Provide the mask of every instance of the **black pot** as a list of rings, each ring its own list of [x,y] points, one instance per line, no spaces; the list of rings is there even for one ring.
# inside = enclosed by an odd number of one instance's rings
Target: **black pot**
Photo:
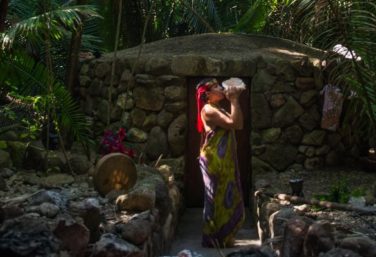
[[[294,196],[304,197],[303,190],[303,184],[304,180],[300,178],[295,178],[297,179],[290,179],[289,182],[290,186],[292,190],[292,193],[290,193]]]

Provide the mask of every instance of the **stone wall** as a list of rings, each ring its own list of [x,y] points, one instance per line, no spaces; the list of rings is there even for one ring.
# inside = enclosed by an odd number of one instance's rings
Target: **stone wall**
[[[109,95],[111,76],[112,53],[83,64],[80,75],[82,107],[87,115],[93,118],[93,126],[96,137],[102,136],[110,107],[111,128],[125,127],[128,133],[128,141],[150,161],[156,160],[162,153],[165,158],[184,158],[187,139],[187,126],[193,124],[187,124],[187,94],[188,80],[193,77],[218,76],[233,76],[250,78],[250,108],[252,127],[250,142],[251,146],[252,170],[253,175],[271,171],[281,172],[292,168],[311,170],[328,165],[336,165],[343,159],[348,160],[358,152],[344,130],[330,132],[320,128],[322,101],[320,91],[323,87],[320,59],[323,53],[285,40],[234,35],[209,34],[165,40],[145,45],[141,56],[137,58],[138,48],[128,49],[119,53],[117,60],[110,102]]]
[[[369,210],[363,213],[364,216],[360,219],[361,207],[357,211],[346,211],[335,209],[337,203],[329,203],[325,205],[332,207],[329,209],[317,209],[319,207],[306,204],[294,204],[291,202],[267,196],[264,192],[265,188],[260,190],[256,192],[257,216],[256,218],[259,237],[263,245],[270,246],[277,256],[281,256],[298,257],[303,256],[316,257],[349,256],[368,257],[375,256],[376,252],[376,244],[374,234],[374,228],[369,225],[374,223],[375,219],[374,210],[363,207],[363,210]]]

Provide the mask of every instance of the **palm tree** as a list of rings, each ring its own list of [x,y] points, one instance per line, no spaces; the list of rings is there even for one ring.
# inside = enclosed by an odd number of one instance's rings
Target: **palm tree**
[[[346,109],[344,126],[352,128],[359,138],[367,139],[370,145],[375,146],[376,142],[376,36],[376,2],[369,0],[306,0],[278,1],[272,0],[266,1],[254,0],[248,11],[240,20],[235,28],[236,32],[254,33],[258,32],[289,39],[328,51],[326,59],[327,63],[337,63],[330,69],[328,82],[341,85],[347,95],[356,95],[350,102]],[[336,44],[346,47],[349,58],[345,58],[331,51]]]
[[[82,24],[83,17],[94,17],[98,16],[93,6],[72,6],[63,4],[59,1],[9,1],[9,7],[7,15],[7,28],[0,36],[0,81],[1,91],[11,95],[20,102],[43,103],[43,108],[36,109],[44,119],[52,119],[59,130],[64,128],[68,130],[79,140],[88,140],[87,125],[83,117],[79,112],[77,105],[67,90],[55,75],[56,67],[61,65],[54,66],[55,48],[58,42],[63,42],[69,34],[75,33]],[[26,49],[26,53],[21,51],[19,49]]]

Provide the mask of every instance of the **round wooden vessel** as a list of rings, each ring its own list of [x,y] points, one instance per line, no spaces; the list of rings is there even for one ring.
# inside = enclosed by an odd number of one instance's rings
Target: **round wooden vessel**
[[[111,153],[102,157],[98,162],[96,166],[93,178],[94,186],[101,196],[104,196],[108,193],[113,190],[128,190],[134,186],[137,180],[137,174],[136,167],[132,159],[126,155],[121,153]]]

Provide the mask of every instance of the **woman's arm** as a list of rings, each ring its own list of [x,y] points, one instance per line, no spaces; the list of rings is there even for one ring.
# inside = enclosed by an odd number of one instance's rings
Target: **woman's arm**
[[[240,107],[239,100],[239,96],[241,92],[234,90],[230,90],[226,94],[227,99],[230,101],[231,111],[229,115],[224,114],[224,113],[210,105],[205,105],[201,113],[203,120],[207,126],[212,127],[218,126],[227,129],[243,129],[243,114]]]

